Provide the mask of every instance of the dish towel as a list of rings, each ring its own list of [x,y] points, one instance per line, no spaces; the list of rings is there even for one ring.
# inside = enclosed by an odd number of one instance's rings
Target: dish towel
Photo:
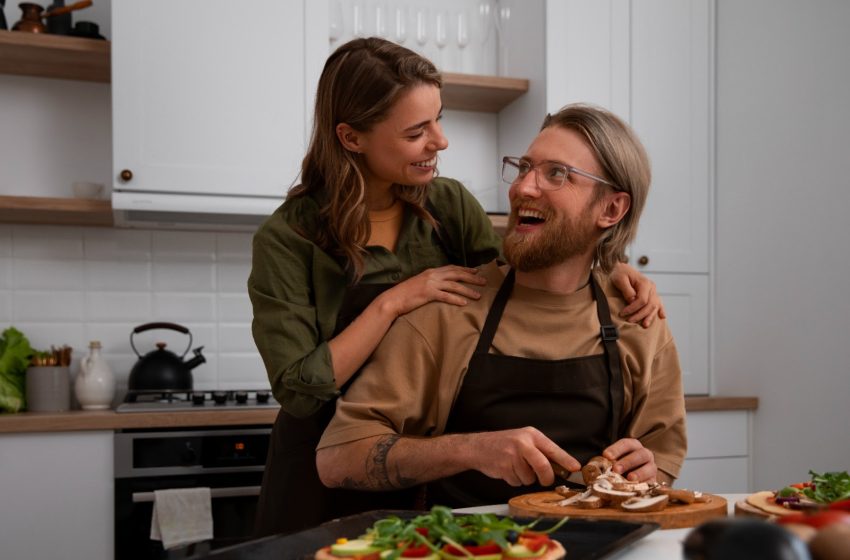
[[[161,540],[166,550],[180,546],[212,539],[213,535],[213,526],[211,508],[211,491],[208,487],[155,490],[150,536],[151,540]]]

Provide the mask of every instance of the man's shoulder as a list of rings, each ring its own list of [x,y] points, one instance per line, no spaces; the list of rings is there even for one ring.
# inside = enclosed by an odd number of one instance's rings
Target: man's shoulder
[[[495,260],[478,268],[478,274],[482,275],[488,282],[483,286],[471,286],[482,295],[478,300],[469,299],[467,305],[459,306],[437,301],[433,301],[413,310],[400,318],[400,321],[427,338],[433,338],[439,335],[445,329],[455,330],[464,328],[464,324],[471,328],[477,328],[486,315],[505,276],[505,270]]]
[[[648,328],[629,322],[626,318],[620,317],[620,313],[627,305],[619,289],[611,282],[610,275],[606,275],[597,271],[593,274],[606,296],[613,324],[617,327],[620,335],[620,343],[626,345],[639,345],[643,347],[651,346],[657,351],[672,341],[673,337],[666,319],[656,318]]]

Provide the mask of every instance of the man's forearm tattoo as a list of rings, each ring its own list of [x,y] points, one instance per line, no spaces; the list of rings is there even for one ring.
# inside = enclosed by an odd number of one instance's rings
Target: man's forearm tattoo
[[[391,474],[388,462],[388,454],[395,444],[402,438],[398,435],[394,434],[379,438],[366,458],[365,468],[367,480],[367,486],[372,489],[399,489],[409,487],[419,482],[413,479],[402,477],[397,468]]]

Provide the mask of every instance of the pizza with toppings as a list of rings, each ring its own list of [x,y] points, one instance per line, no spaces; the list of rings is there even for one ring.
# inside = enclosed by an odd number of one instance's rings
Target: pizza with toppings
[[[812,512],[827,509],[845,509],[850,510],[850,475],[847,471],[819,473],[810,470],[811,481],[793,484],[776,491],[766,491],[758,492],[747,497],[746,503],[769,515],[776,516],[783,516],[806,512]]]
[[[548,536],[566,522],[566,517],[545,531],[534,529],[539,519],[523,526],[510,518],[487,514],[454,515],[448,507],[436,506],[428,513],[406,520],[393,515],[377,521],[363,534],[351,539],[342,538],[316,552],[315,560],[394,560],[408,558],[424,560],[500,560],[507,559],[556,560],[565,557],[566,551],[560,543]]]

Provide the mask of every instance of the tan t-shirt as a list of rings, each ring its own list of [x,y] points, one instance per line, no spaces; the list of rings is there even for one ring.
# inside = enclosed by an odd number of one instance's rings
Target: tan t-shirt
[[[396,321],[350,388],[338,402],[336,414],[319,443],[319,449],[378,435],[397,433],[407,435],[438,435],[443,434],[451,407],[458,393],[485,319],[507,269],[491,263],[480,268],[488,284],[480,290],[483,297],[462,307],[440,303],[432,303],[419,308]],[[677,477],[686,453],[685,408],[678,353],[665,320],[656,320],[648,330],[617,317],[624,303],[608,278],[597,274],[597,279],[608,297],[613,321],[620,331],[619,346],[624,385],[623,436],[637,438],[654,453],[657,467],[671,477]],[[548,360],[595,355],[603,352],[595,303],[589,285],[568,296],[537,290],[516,284],[490,348],[492,353]]]
[[[367,245],[374,246],[381,246],[394,253],[402,225],[404,214],[404,205],[401,200],[396,200],[394,204],[385,210],[378,210],[368,212],[371,230],[370,235]]]

